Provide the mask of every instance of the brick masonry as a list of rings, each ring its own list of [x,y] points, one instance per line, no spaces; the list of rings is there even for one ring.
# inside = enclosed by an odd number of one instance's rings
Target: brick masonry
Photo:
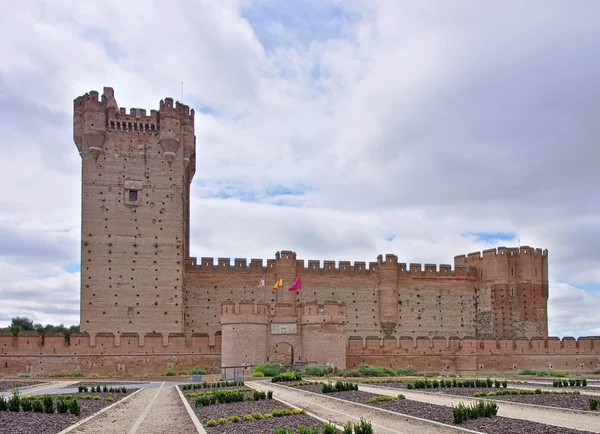
[[[194,258],[189,255],[189,229],[190,185],[195,172],[194,110],[169,98],[160,101],[158,110],[118,108],[113,88],[104,88],[102,96],[94,90],[74,100],[74,140],[82,159],[81,332],[66,343],[65,338],[28,336],[0,336],[0,374],[65,372],[74,369],[101,375],[123,375],[133,372],[161,374],[170,367],[178,370],[260,363],[267,361],[332,363],[341,368],[367,363],[389,366],[411,366],[419,370],[459,372],[545,369],[598,370],[600,338],[549,338],[547,323],[548,277],[548,251],[529,247],[492,249],[454,257],[454,265],[400,263],[394,254],[380,255],[373,263],[299,259],[294,251],[282,250],[269,259]],[[286,290],[299,277],[303,288],[296,293]],[[285,287],[273,290],[273,284],[282,277]],[[264,275],[266,287],[257,287]]]

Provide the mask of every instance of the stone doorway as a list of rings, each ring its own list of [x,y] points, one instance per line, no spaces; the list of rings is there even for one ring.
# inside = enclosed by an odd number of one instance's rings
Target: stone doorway
[[[292,365],[294,360],[294,350],[291,344],[283,342],[285,343],[279,343],[271,346],[269,353],[269,362],[274,363],[279,363],[283,365]]]

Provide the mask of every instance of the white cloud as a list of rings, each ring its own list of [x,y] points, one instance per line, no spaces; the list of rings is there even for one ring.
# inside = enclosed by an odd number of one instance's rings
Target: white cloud
[[[549,249],[551,275],[550,324],[551,334],[598,334],[591,322],[565,322],[560,301],[566,292],[572,317],[589,318],[588,307],[599,295],[576,287],[600,283],[600,252],[597,248],[600,205],[593,199],[600,177],[594,157],[598,135],[600,47],[595,20],[599,6],[551,4],[543,10],[514,2],[492,5],[473,2],[460,7],[426,3],[358,1],[298,2],[291,7],[275,1],[157,2],[140,8],[112,0],[101,5],[41,0],[19,3],[0,24],[0,46],[4,60],[0,65],[0,228],[6,236],[0,243],[0,294],[10,295],[0,307],[0,324],[25,309],[44,323],[68,317],[57,314],[65,294],[78,301],[78,277],[62,270],[79,257],[80,160],[72,140],[72,99],[88,91],[112,85],[120,106],[153,109],[166,95],[180,99],[180,82],[184,81],[184,100],[196,108],[197,168],[193,191],[192,255],[271,258],[277,249],[294,249],[300,258],[374,261],[379,253],[396,253],[401,261],[451,263],[454,255],[491,247],[463,233],[520,231],[521,243]],[[306,189],[306,195],[268,196],[267,191]],[[41,305],[14,292],[31,290],[43,295]],[[240,201],[238,197],[257,197],[260,203]]]

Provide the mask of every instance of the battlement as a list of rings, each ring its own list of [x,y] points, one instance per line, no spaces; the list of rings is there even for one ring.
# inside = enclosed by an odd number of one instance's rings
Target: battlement
[[[466,262],[470,262],[482,260],[489,258],[501,256],[532,256],[548,257],[548,249],[535,248],[528,246],[522,246],[520,247],[501,247],[484,250],[483,252],[472,252],[467,254],[457,255],[454,257],[455,261]]]
[[[386,261],[383,260],[383,255],[379,255],[376,262],[320,260],[307,260],[297,259],[295,252],[287,251],[276,252],[275,259],[267,259],[265,264],[264,259],[255,259],[235,258],[232,263],[230,258],[201,257],[200,261],[195,258],[189,258],[186,262],[187,270],[208,273],[239,273],[262,274],[276,269],[278,265],[295,264],[296,273],[302,276],[311,275],[328,275],[369,276],[376,275],[382,269],[393,267],[397,271],[399,278],[449,278],[476,279],[476,269],[468,265],[455,265],[454,270],[450,264],[437,264],[403,263],[397,263],[397,255],[385,254]]]
[[[161,117],[176,117],[181,119],[183,123],[190,123],[193,125],[195,111],[187,105],[183,104],[178,101],[174,102],[172,98],[168,97],[159,102],[159,110],[151,109],[149,116],[146,109],[138,108],[131,108],[128,112],[126,108],[119,107],[115,99],[113,88],[105,87],[101,98],[98,91],[93,90],[74,99],[74,107],[76,114],[85,112],[87,110],[106,110],[106,122],[104,126],[108,131],[117,132],[133,132],[153,134],[158,134]],[[81,123],[81,120],[76,119],[76,123]],[[102,125],[96,125],[97,129]]]

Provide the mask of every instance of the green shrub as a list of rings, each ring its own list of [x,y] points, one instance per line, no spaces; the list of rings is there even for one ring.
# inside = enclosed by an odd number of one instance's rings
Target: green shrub
[[[165,373],[165,376],[175,376],[175,372],[171,369],[167,369]]]
[[[343,430],[343,434],[353,434],[353,425],[351,421],[349,421],[344,425]]]
[[[498,407],[496,403],[481,401],[476,402],[468,406],[461,402],[456,406],[452,405],[453,424],[459,424],[470,419],[476,419],[480,417],[492,417],[497,415]]]
[[[105,385],[104,384],[102,391],[105,393],[109,392],[108,391],[108,387]]]
[[[65,399],[61,398],[57,398],[56,405],[56,409],[58,413],[65,413],[68,411],[69,405],[68,407],[68,403]]]
[[[354,433],[357,434],[373,434],[373,430],[371,422],[368,421],[361,417],[360,421],[359,422],[354,424]]]
[[[262,373],[264,377],[273,377],[280,374],[281,370],[281,365],[277,364],[260,364],[255,367],[253,371],[253,376],[255,372],[260,372]]]
[[[329,393],[345,391],[354,390],[358,390],[358,384],[347,382],[338,381],[334,384],[330,383],[322,383],[322,393]]]
[[[408,368],[397,368],[396,373],[399,376],[413,376],[417,375],[417,371],[415,370],[411,367],[406,367]]]
[[[302,379],[301,375],[297,372],[289,371],[286,372],[272,377],[271,382],[275,383],[280,382],[297,381],[301,381]]]
[[[54,411],[54,403],[53,399],[51,395],[47,394],[43,396],[42,401],[45,413],[53,413]]]
[[[258,372],[256,371],[251,373],[252,377],[263,377],[265,376],[263,372]]]
[[[12,412],[18,412],[20,411],[21,401],[21,397],[19,391],[16,389],[14,389],[11,396],[8,400],[8,410]]]
[[[8,403],[6,399],[2,396],[0,396],[0,411],[7,411],[8,409]]]
[[[273,434],[295,434],[293,429],[292,429],[281,425],[277,427],[275,431],[273,431]]]
[[[217,425],[217,421],[213,419],[206,421],[206,427],[215,427]]]
[[[80,405],[76,399],[73,399],[68,401],[69,412],[74,415],[79,415],[81,411]]]
[[[227,423],[227,419],[225,418],[219,418],[218,420],[218,424],[223,425]]]
[[[328,423],[327,423],[323,425],[322,430],[322,434],[338,434],[337,427],[336,429],[335,425]]]
[[[111,396],[107,396],[105,400],[108,401],[112,401],[110,402],[114,401],[114,398]]]
[[[273,391],[270,391],[270,389],[267,393],[267,399],[273,399]]]
[[[27,396],[21,398],[21,407],[24,412],[31,412],[33,409],[32,402],[32,398]]]
[[[39,413],[43,413],[44,410],[42,402],[38,399],[33,399],[32,402],[32,407],[34,412]]]
[[[243,421],[251,421],[253,419],[252,414],[248,414],[244,415],[243,419],[245,420]]]
[[[588,401],[590,410],[594,411],[599,409],[600,403],[600,399],[594,398],[589,398]]]
[[[310,366],[307,366],[304,370],[304,374],[307,376],[312,376],[321,377],[325,375],[325,371],[322,367],[314,365]]]
[[[300,425],[298,428],[298,434],[320,434],[318,427],[313,427],[310,429],[303,425]],[[352,434],[352,431],[350,431],[350,434]]]
[[[231,422],[236,423],[240,422],[241,418],[239,416],[233,415],[235,416],[231,416],[229,419]]]

